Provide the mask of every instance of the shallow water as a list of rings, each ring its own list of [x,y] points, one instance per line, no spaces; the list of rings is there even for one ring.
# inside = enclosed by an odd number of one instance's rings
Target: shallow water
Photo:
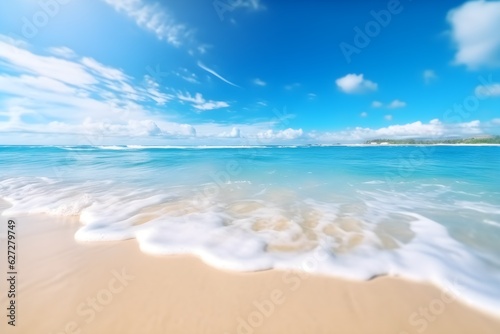
[[[135,238],[144,252],[163,254],[193,253],[215,267],[246,271],[254,270],[299,268],[317,273],[356,279],[366,279],[379,275],[391,275],[432,282],[444,288],[457,287],[464,300],[476,306],[498,313],[500,309],[500,186],[499,178],[500,147],[459,146],[317,147],[252,147],[240,148],[108,146],[26,147],[2,146],[0,150],[0,196],[14,205],[3,214],[10,217],[22,213],[46,213],[56,215],[79,215],[82,226],[74,237],[81,241],[118,240]]]

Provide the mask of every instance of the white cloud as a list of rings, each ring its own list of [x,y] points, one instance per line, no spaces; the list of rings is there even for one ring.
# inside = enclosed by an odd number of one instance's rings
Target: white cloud
[[[239,89],[239,86],[226,79],[219,74],[213,70],[207,67],[202,63],[199,60],[197,64],[197,65],[204,70],[218,78],[224,82],[235,87],[238,87]]]
[[[219,134],[219,137],[228,138],[239,138],[241,137],[241,133],[239,128],[235,127],[233,127],[230,132],[223,132]]]
[[[494,84],[484,85],[480,85],[475,88],[475,94],[479,97],[493,97],[500,96],[500,83],[492,83]]]
[[[232,12],[239,9],[246,9],[253,12],[262,11],[268,9],[262,4],[261,0],[218,0],[213,2],[213,6],[216,12],[221,20],[222,21],[227,12]],[[229,18],[229,22],[234,25],[237,25],[237,21],[233,18]]]
[[[178,77],[181,78],[186,81],[191,83],[198,84],[200,83],[198,77],[195,73],[190,72],[188,69],[184,68],[181,68],[177,71],[173,71],[172,73]]]
[[[77,90],[74,88],[54,79],[41,76],[22,75],[15,77],[17,76],[0,75],[0,91],[14,95],[22,95],[23,90],[25,89],[25,96],[29,96],[32,91],[40,91],[40,94],[45,91],[60,94],[76,94]]]
[[[16,101],[16,105],[49,118],[64,119],[71,121],[81,120],[86,116],[117,119],[129,117],[143,117],[142,111],[136,107],[134,103],[123,96],[120,98],[106,90],[107,97],[102,99],[90,98],[90,90],[74,87],[53,79],[41,76],[31,76],[29,75],[11,76],[4,75],[0,77],[0,92],[7,94],[12,97],[3,100],[2,102],[8,105],[10,101]],[[98,88],[93,87],[85,88],[98,90]]]
[[[407,106],[407,103],[398,99],[393,100],[393,101],[386,105],[383,103],[379,101],[373,101],[371,105],[374,108],[385,108],[392,109],[403,108]]]
[[[364,118],[368,116],[368,113],[367,112],[363,112],[359,115]]]
[[[63,82],[64,83],[79,86],[86,86],[96,84],[98,81],[87,70],[83,65],[67,60],[54,57],[36,55],[23,48],[19,47],[14,44],[10,44],[0,40],[0,58],[6,63],[5,67],[19,71],[45,77]]]
[[[0,41],[2,41],[9,45],[12,45],[21,48],[26,48],[28,47],[28,43],[26,41],[19,39],[14,38],[10,36],[0,34]]]
[[[113,7],[117,12],[122,12],[131,18],[135,20],[136,24],[140,27],[156,34],[157,38],[161,40],[165,40],[170,44],[176,47],[178,47],[192,38],[192,32],[183,24],[178,23],[166,9],[158,3],[147,3],[142,0],[103,0]]]
[[[53,121],[43,127],[32,127],[30,130],[35,133],[45,133],[64,134],[101,136],[110,137],[191,137],[196,136],[196,131],[191,125],[183,124],[166,123],[164,127],[157,124],[157,122],[150,120],[133,120],[123,123],[112,123],[104,121],[94,121],[90,119],[86,119],[82,124],[69,124],[57,121]]]
[[[200,138],[208,139],[219,138],[228,138],[232,134],[234,135],[238,130],[240,134],[240,138],[250,139],[251,138],[256,138],[256,135],[260,132],[266,131],[274,126],[270,122],[246,123],[220,124],[220,123],[209,122],[211,123],[202,123],[196,125],[197,135]]]
[[[150,106],[154,102],[158,105],[163,105],[174,97],[165,93],[151,77],[145,76],[144,81],[139,83],[119,69],[109,67],[91,58],[81,58],[77,55],[72,56],[73,60],[64,59],[53,56],[44,56],[30,52],[18,43],[10,43],[0,35],[0,61],[5,68],[9,68],[12,74],[0,74],[0,93],[3,97],[0,101],[0,128],[3,133],[23,133],[23,136],[46,133],[73,136],[94,131],[111,136],[123,136],[127,137],[146,136],[177,137],[184,133],[196,135],[196,130],[189,125],[168,122],[164,114]]]
[[[105,66],[94,59],[88,57],[84,57],[81,61],[83,65],[84,65],[93,72],[94,75],[101,76],[107,79],[112,80],[123,81],[127,79],[127,77],[122,70],[120,70],[110,67]]]
[[[218,109],[222,108],[229,107],[229,104],[227,102],[223,101],[208,101],[201,104],[195,105],[193,107],[199,110],[204,111]]]
[[[313,93],[308,93],[308,95],[307,95],[309,100],[315,100],[317,98],[317,94]]]
[[[366,93],[377,90],[378,86],[377,84],[369,80],[365,79],[363,74],[347,74],[347,75],[336,80],[335,82],[338,88],[342,91],[348,94]]]
[[[258,86],[266,86],[267,84],[266,82],[258,78],[257,78],[253,80],[253,83]]]
[[[425,82],[427,84],[431,83],[432,81],[437,79],[437,76],[434,70],[428,69],[426,70],[424,70],[422,75]]]
[[[289,129],[277,131],[271,130],[271,129],[266,131],[260,132],[257,135],[258,138],[263,139],[268,139],[272,140],[281,139],[290,140],[297,139],[303,136],[304,133],[302,129],[298,129],[296,130],[291,128],[287,128]]]
[[[205,98],[204,100],[201,93],[196,93],[194,97],[187,93],[186,94],[178,93],[177,96],[179,100],[193,103],[194,104],[201,104],[205,102]]]
[[[357,127],[335,132],[324,132],[314,131],[306,132],[301,129],[294,129],[278,130],[270,128],[271,124],[267,123],[253,124],[255,125],[241,124],[237,125],[238,130],[239,128],[246,136],[240,135],[243,141],[239,144],[260,144],[279,143],[285,141],[299,144],[302,143],[358,143],[377,138],[391,139],[404,138],[424,138],[435,139],[455,137],[468,137],[495,132],[500,133],[500,119],[493,120],[483,123],[477,120],[461,123],[442,123],[438,118],[425,123],[419,121],[411,123],[398,125],[392,125],[380,128],[369,128]],[[217,137],[222,138],[220,134],[223,133],[227,136],[233,129],[219,124],[204,125],[196,125],[199,132],[198,137],[206,139]]]
[[[471,69],[475,69],[484,66],[500,66],[500,1],[480,1],[469,1],[457,8],[451,10],[447,15],[447,19],[451,27],[451,36],[457,48],[457,52],[455,56],[455,63],[465,65]]]
[[[76,57],[76,53],[71,49],[67,47],[52,47],[47,50],[50,52],[50,53],[56,56],[69,59],[72,59]]]
[[[434,119],[427,123],[422,123],[421,121],[400,125],[393,125],[376,129],[359,127],[337,132],[318,133],[314,132],[308,134],[309,138],[313,139],[319,142],[362,142],[367,140],[376,138],[385,139],[410,138],[430,138],[434,139],[454,137],[465,137],[483,134],[487,131],[491,131],[491,127],[487,128],[487,123],[483,125],[480,121],[476,120],[470,122],[458,123],[442,123],[439,119]],[[500,123],[496,130],[500,131]]]
[[[197,49],[200,54],[205,54],[209,48],[213,47],[207,44],[202,44],[198,46],[197,45]]]
[[[105,136],[108,143],[117,144],[162,143],[166,140],[184,140],[190,143],[210,144],[225,140],[234,142],[235,138],[252,140],[258,144],[261,139],[269,142],[314,140],[319,141],[349,141],[367,138],[396,136],[463,135],[474,135],[500,128],[500,120],[496,119],[488,123],[476,121],[456,124],[444,124],[437,120],[424,124],[420,122],[377,129],[359,128],[333,133],[307,133],[300,129],[277,130],[278,125],[284,126],[286,118],[281,116],[267,122],[248,124],[230,124],[204,123],[193,125],[169,121],[167,112],[172,108],[156,109],[155,104],[162,105],[175,98],[190,104],[197,110],[209,110],[228,106],[228,102],[208,100],[200,94],[166,94],[172,90],[162,88],[150,75],[136,80],[121,70],[102,64],[91,58],[83,58],[77,55],[71,59],[62,59],[55,56],[43,56],[27,50],[22,44],[5,42],[0,35],[0,62],[7,71],[0,75],[0,137],[4,143],[45,143],[66,144],[73,137],[90,135]]]
[[[191,103],[193,107],[201,111],[213,110],[222,108],[229,107],[228,103],[224,101],[218,101],[208,100],[208,101],[204,99],[201,93],[196,93],[194,97],[187,93],[186,94],[178,93],[177,96],[179,100],[184,101]]]
[[[389,109],[393,109],[402,108],[406,107],[406,102],[395,99],[397,100],[393,100],[388,106]]]
[[[388,114],[389,115],[385,115],[384,118],[384,119],[388,121],[392,121],[393,117],[392,115]]]
[[[166,94],[160,91],[160,85],[151,77],[147,75],[146,75],[144,79],[145,79],[146,87],[146,92],[151,99],[155,101],[158,105],[163,105],[167,102],[171,100],[173,98],[170,94]]]
[[[302,85],[299,83],[293,83],[291,84],[285,85],[285,90],[293,90],[298,88]]]

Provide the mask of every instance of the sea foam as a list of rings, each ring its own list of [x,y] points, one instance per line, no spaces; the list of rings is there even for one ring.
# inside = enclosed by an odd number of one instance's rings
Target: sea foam
[[[310,148],[297,157],[294,148],[274,148],[245,154],[235,149],[206,150],[158,149],[146,152],[130,147],[126,149],[98,149],[94,151],[82,151],[82,158],[70,160],[70,172],[61,177],[53,173],[53,165],[46,161],[68,161],[61,158],[65,150],[52,148],[38,154],[38,148],[29,148],[39,175],[34,175],[33,166],[17,166],[15,160],[3,162],[17,167],[19,176],[5,175],[0,178],[0,196],[12,205],[2,215],[11,216],[29,213],[80,217],[81,226],[74,239],[84,242],[136,239],[142,252],[154,254],[189,254],[197,256],[209,265],[226,270],[249,271],[276,269],[296,269],[318,274],[361,280],[383,275],[396,276],[422,282],[430,282],[444,289],[453,288],[462,300],[474,306],[493,313],[500,311],[500,251],[495,242],[500,235],[500,212],[498,187],[483,177],[463,177],[460,183],[451,175],[434,177],[448,168],[436,169],[440,158],[433,157],[431,176],[423,174],[423,167],[414,170],[412,175],[389,184],[382,178],[387,168],[394,165],[381,151],[370,151],[374,160],[368,162],[362,148]],[[229,161],[240,168],[239,173],[230,173]]]

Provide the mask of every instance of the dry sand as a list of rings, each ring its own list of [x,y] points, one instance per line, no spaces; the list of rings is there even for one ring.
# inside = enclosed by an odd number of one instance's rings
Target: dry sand
[[[8,326],[6,315],[1,316],[0,333],[70,334],[183,333],[189,334],[204,333],[230,334],[237,333],[287,333],[392,334],[435,333],[500,334],[500,319],[479,312],[452,299],[450,294],[444,294],[434,287],[394,278],[380,277],[367,282],[354,282],[333,278],[275,271],[248,273],[223,272],[209,267],[194,257],[158,257],[142,254],[134,240],[111,243],[78,244],[73,237],[78,225],[77,219],[64,219],[40,215],[14,217],[18,230],[18,285],[16,327]],[[5,227],[8,217],[1,217],[1,269],[6,274]],[[7,314],[6,282],[3,278],[0,284],[2,313]]]

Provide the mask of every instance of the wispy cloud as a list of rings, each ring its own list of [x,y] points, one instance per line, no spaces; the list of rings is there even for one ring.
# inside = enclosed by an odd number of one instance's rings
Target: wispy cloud
[[[160,91],[160,86],[153,78],[149,76],[145,76],[144,81],[145,79],[146,87],[146,91],[149,95],[149,97],[153,100],[159,105],[163,105],[167,103],[169,101],[173,99],[173,96],[169,94],[164,93]]]
[[[24,40],[5,35],[0,34],[0,41],[2,41],[9,45],[12,45],[17,47],[24,48],[28,47],[28,43]]]
[[[266,86],[267,84],[266,82],[258,78],[256,78],[252,81],[255,85],[260,86]]]
[[[396,99],[391,102],[387,104],[387,105],[379,101],[373,101],[371,105],[372,108],[383,108],[394,109],[403,108],[407,106],[407,103],[398,99]]]
[[[426,84],[428,84],[437,79],[438,78],[437,75],[434,70],[428,69],[423,71],[423,78]]]
[[[134,20],[138,26],[151,32],[155,33],[158,39],[166,41],[177,48],[186,42],[192,40],[192,31],[184,24],[178,23],[175,19],[172,14],[168,12],[166,8],[158,3],[147,3],[142,0],[103,0],[110,5],[117,11],[126,15]]]
[[[172,73],[176,76],[183,79],[184,80],[191,83],[198,84],[200,83],[198,77],[195,73],[190,72],[188,69],[184,68],[181,68],[177,71],[173,71]]]
[[[170,121],[164,107],[158,109],[156,106],[169,105],[168,111],[174,110],[172,101],[181,101],[190,105],[198,112],[229,107],[229,102],[207,99],[200,93],[175,93],[173,89],[162,87],[152,76],[147,75],[138,80],[120,69],[106,65],[93,58],[85,57],[75,54],[71,61],[62,57],[41,55],[19,46],[5,42],[0,37],[0,61],[5,68],[9,68],[8,72],[0,75],[0,94],[5,97],[0,100],[0,137],[4,143],[40,143],[59,144],[78,143],[82,137],[102,138],[98,142],[116,144],[159,143],[155,140],[197,140],[201,143],[215,143],[225,140],[236,140],[244,135],[256,141],[261,138],[271,141],[282,141],[298,139],[305,133],[301,130],[276,130],[277,122],[257,120],[243,123],[199,123],[195,125]]]
[[[235,87],[241,88],[237,85],[226,79],[219,74],[213,70],[207,67],[202,63],[199,60],[197,63],[198,66],[209,73],[218,78],[224,82]]]
[[[82,86],[86,86],[98,83],[96,78],[88,72],[82,64],[55,57],[42,56],[36,55],[23,48],[21,48],[15,45],[0,41],[0,56],[6,63],[4,66],[15,70],[40,76],[54,79],[67,84]]]
[[[216,0],[212,3],[215,10],[219,16],[219,18],[223,21],[225,16],[228,12],[232,12],[238,9],[246,9],[250,12],[254,12],[261,11],[267,9],[260,0]],[[236,25],[236,21],[234,18],[230,18],[229,22]]]
[[[229,107],[229,105],[227,102],[221,101],[207,101],[201,104],[195,105],[194,104],[194,108],[195,108],[202,111],[212,110],[217,109]]]
[[[71,59],[75,58],[76,56],[75,52],[71,49],[67,47],[52,47],[47,50],[50,52],[50,53],[56,56],[64,58]]]
[[[95,75],[101,76],[107,79],[121,81],[127,80],[127,77],[122,70],[106,66],[100,63],[94,59],[87,57],[81,59],[81,63],[87,67]]]
[[[396,99],[397,100],[393,100],[388,106],[389,109],[395,109],[402,108],[406,107],[407,103],[403,101]]]
[[[197,93],[193,96],[188,93],[183,94],[178,92],[177,96],[179,100],[191,103],[193,107],[200,111],[204,111],[217,109],[229,107],[228,103],[224,101],[220,101],[206,100],[203,97],[201,93]]]
[[[337,79],[335,82],[338,88],[343,92],[349,94],[360,94],[375,91],[378,89],[378,84],[371,81],[367,79],[365,79],[363,74],[348,74],[345,76]]]
[[[73,55],[73,60],[37,54],[15,44],[0,41],[0,61],[6,68],[10,68],[10,74],[0,74],[0,92],[4,97],[0,102],[0,109],[4,120],[0,122],[0,129],[5,133],[14,131],[28,133],[63,133],[73,135],[98,131],[111,136],[144,134],[158,136],[175,136],[186,132],[186,125],[170,122],[160,115],[153,105],[164,105],[174,97],[161,90],[160,86],[151,77],[145,76],[143,82],[139,83],[119,69],[107,66],[92,58]],[[135,133],[125,133],[130,130]]]
[[[302,85],[299,83],[294,83],[286,85],[285,85],[284,89],[287,90],[293,90],[298,88]]]
[[[500,83],[491,83],[493,84],[484,85],[480,85],[475,88],[475,94],[480,97],[500,97]]]

